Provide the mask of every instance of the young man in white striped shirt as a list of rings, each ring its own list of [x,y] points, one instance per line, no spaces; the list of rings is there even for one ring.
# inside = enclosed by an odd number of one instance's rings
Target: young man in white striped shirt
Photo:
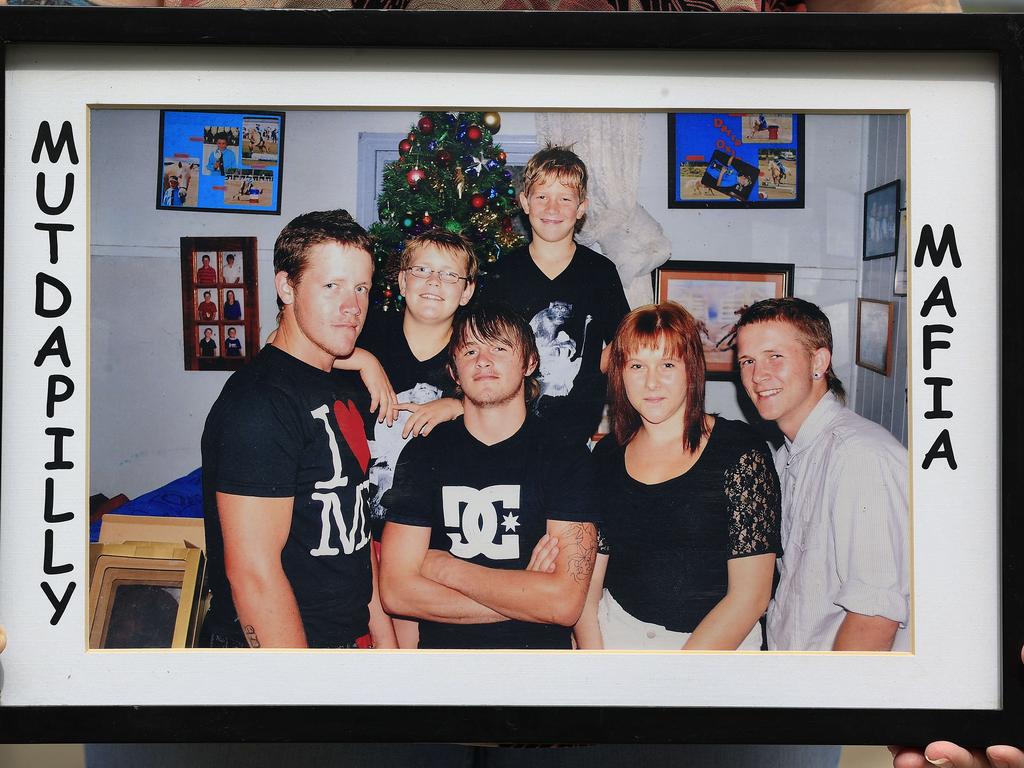
[[[908,470],[907,451],[887,430],[844,407],[845,393],[831,366],[832,336],[829,321],[817,305],[794,297],[757,302],[744,311],[738,323],[737,351],[743,386],[762,418],[776,422],[786,439],[775,458],[782,491],[782,556],[778,562],[780,581],[767,615],[768,645],[770,650],[909,650],[909,519],[907,501]]]

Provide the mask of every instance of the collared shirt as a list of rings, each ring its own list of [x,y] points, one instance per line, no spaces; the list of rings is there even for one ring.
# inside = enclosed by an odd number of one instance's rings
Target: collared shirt
[[[892,650],[909,650],[909,516],[907,500],[908,474],[907,450],[887,430],[842,406],[832,393],[826,393],[806,419],[792,442],[787,439],[775,457],[782,491],[782,556],[778,562],[780,581],[767,615],[768,646],[772,650],[830,650],[847,612],[886,617],[900,623]]]

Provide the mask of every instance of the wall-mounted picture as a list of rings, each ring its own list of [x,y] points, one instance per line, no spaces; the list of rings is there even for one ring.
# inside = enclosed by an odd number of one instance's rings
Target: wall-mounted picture
[[[732,207],[783,208],[804,208],[804,151],[803,136],[804,116],[800,114],[751,112],[747,113],[674,113],[668,115],[669,208],[728,208]]]
[[[743,311],[756,301],[793,295],[794,264],[761,264],[734,262],[675,261],[667,262],[654,273],[655,300],[678,302],[697,320],[705,354],[708,380],[724,380],[733,378],[737,373],[735,353],[736,322]]]
[[[896,255],[899,234],[900,184],[898,179],[864,193],[864,208],[863,259],[868,260]]]
[[[182,237],[181,254],[184,370],[235,370],[256,353],[254,345],[259,338],[258,309],[258,281],[256,255],[256,238],[222,237]]]
[[[186,209],[196,211],[224,211],[279,214],[282,177],[285,113],[256,110],[241,112],[163,110],[160,114],[160,132],[159,143],[162,168],[158,186],[157,209]]]
[[[894,304],[890,302],[863,298],[858,298],[856,361],[858,365],[886,376],[890,374],[892,367]]]
[[[906,296],[908,291],[907,249],[906,222],[906,211],[901,211],[900,220],[898,231],[897,254],[894,263],[894,276],[893,293],[897,296]]]

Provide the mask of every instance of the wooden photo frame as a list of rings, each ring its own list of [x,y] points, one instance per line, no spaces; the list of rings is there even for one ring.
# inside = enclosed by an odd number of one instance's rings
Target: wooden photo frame
[[[194,646],[202,620],[201,609],[205,585],[205,556],[201,549],[167,543],[147,542],[129,542],[120,544],[98,543],[90,545],[89,649],[185,648]]]
[[[8,634],[0,712],[6,737],[26,741],[61,739],[192,740],[254,739],[551,743],[613,742],[922,743],[941,738],[979,746],[1017,738],[1024,713],[1022,523],[1016,509],[1021,413],[1003,406],[1024,335],[1013,309],[1024,273],[1011,245],[1024,239],[1023,143],[1013,140],[1024,121],[1023,23],[1016,16],[938,17],[652,14],[576,15],[311,11],[268,12],[10,7],[0,15],[5,57],[4,381],[0,545],[0,613]],[[182,460],[166,442],[173,434],[144,420],[160,408],[176,419],[200,422],[226,376],[194,375],[179,389],[177,237],[161,228],[188,218],[153,209],[153,142],[161,108],[247,109],[255,75],[220,65],[259,44],[259,101],[276,109],[328,113],[349,135],[362,129],[344,110],[414,111],[453,100],[480,109],[532,112],[659,112],[656,135],[664,138],[663,114],[683,110],[862,115],[856,134],[866,139],[873,115],[906,117],[908,241],[908,418],[913,509],[914,649],[905,653],[560,652],[218,651],[97,652],[86,649],[86,497],[93,474],[118,460],[130,474],[153,456],[162,464]],[[844,336],[836,346],[849,368],[861,253],[861,193],[869,186],[859,165],[845,176],[849,191],[806,196],[841,234],[799,225],[809,208],[767,212],[773,218],[738,236],[726,210],[663,210],[666,148],[648,166],[658,177],[636,193],[676,233],[671,244],[674,260],[795,263],[794,294],[813,289]],[[337,131],[302,137],[311,144],[299,163],[299,122],[290,120],[288,199],[307,184],[320,209],[356,205],[345,167],[356,150],[316,144]],[[126,370],[151,377],[141,403],[116,388],[118,329],[138,312],[97,322],[98,303],[160,298],[141,307],[174,335],[173,361],[133,346]],[[89,142],[113,111],[136,111],[147,161],[132,172],[146,192],[133,202],[112,142]],[[530,43],[501,49],[480,77],[479,29],[501,29],[505,40]],[[100,462],[117,440],[108,425],[128,413],[143,443]],[[127,225],[140,205],[146,208],[145,243],[99,237]],[[196,235],[237,236],[238,221],[205,215]],[[636,304],[651,300],[649,266],[627,280]],[[130,270],[133,278],[115,297],[96,292]],[[935,376],[953,381],[934,419]],[[273,294],[266,283],[260,311],[271,324]],[[946,285],[953,300],[924,302],[937,285]],[[173,667],[160,686],[130,685]],[[939,556],[957,542],[958,569]],[[732,390],[729,381],[710,381],[717,397]],[[563,52],[567,25],[581,45]],[[828,152],[827,131],[816,132],[816,148]],[[40,272],[67,288],[68,302]],[[955,472],[941,443],[955,447]],[[98,196],[117,196],[100,210]],[[210,684],[197,696],[194,680]]]
[[[259,286],[256,256],[256,238],[222,237],[181,237],[180,242],[182,293],[182,321],[185,370],[237,370],[254,357],[259,348]]]
[[[894,315],[894,307],[893,302],[859,298],[857,302],[857,322],[856,361],[857,365],[887,376],[892,371]]]
[[[655,301],[675,301],[693,315],[701,329],[706,361],[708,380],[733,380],[738,374],[735,356],[736,321],[741,311],[756,301],[793,295],[795,264],[733,262],[691,262],[675,260],[665,263],[653,273]]]

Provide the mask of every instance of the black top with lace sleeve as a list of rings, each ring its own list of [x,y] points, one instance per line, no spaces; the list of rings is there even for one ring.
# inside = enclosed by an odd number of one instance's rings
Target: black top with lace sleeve
[[[747,424],[718,417],[701,457],[684,475],[649,486],[633,479],[626,471],[623,449],[609,435],[594,449],[604,486],[602,542],[609,557],[605,586],[623,608],[636,618],[680,632],[691,632],[726,593],[728,585],[727,562],[733,558],[780,552],[779,525],[781,510],[779,482],[768,446]]]

